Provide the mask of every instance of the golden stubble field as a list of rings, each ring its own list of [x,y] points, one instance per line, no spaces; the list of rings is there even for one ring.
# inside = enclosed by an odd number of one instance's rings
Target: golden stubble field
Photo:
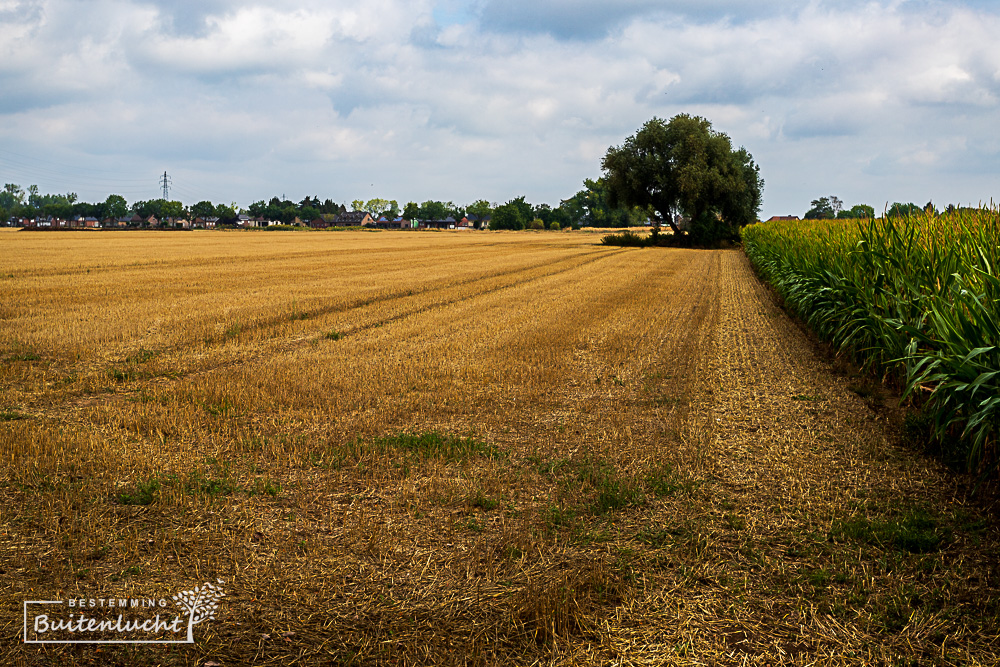
[[[739,250],[611,249],[584,233],[0,232],[0,661],[4,664],[870,664],[874,663],[993,664],[998,660],[997,526],[989,500],[968,501],[967,482],[905,445],[876,386],[832,365],[777,307]],[[38,599],[162,597],[220,578],[226,592],[215,618],[194,627],[194,645],[42,645],[22,643],[23,602]]]

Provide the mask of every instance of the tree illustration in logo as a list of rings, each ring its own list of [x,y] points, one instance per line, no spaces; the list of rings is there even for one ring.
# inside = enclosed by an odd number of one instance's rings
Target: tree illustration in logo
[[[189,613],[187,643],[194,643],[193,626],[210,619],[214,619],[218,605],[218,601],[225,595],[221,586],[225,581],[218,579],[219,586],[207,582],[191,590],[183,591],[171,597],[182,610]]]

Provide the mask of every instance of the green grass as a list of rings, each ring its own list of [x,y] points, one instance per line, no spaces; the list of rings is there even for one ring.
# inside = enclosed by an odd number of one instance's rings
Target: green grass
[[[850,540],[865,543],[883,548],[891,548],[901,552],[924,554],[939,551],[945,544],[950,531],[939,525],[939,522],[921,509],[911,509],[896,517],[871,519],[864,516],[856,516],[846,520],[835,521],[830,532],[831,539],[838,541]]]
[[[435,458],[450,462],[463,461],[478,456],[497,459],[506,457],[503,451],[473,438],[454,436],[433,431],[421,433],[401,433],[389,436],[354,441],[347,446],[347,452],[359,458],[366,452],[381,454],[396,452],[411,454],[419,459]]]
[[[130,490],[117,494],[116,499],[120,505],[132,505],[147,506],[153,503],[157,497],[157,493],[161,487],[160,479],[152,478],[145,481],[140,481]]]

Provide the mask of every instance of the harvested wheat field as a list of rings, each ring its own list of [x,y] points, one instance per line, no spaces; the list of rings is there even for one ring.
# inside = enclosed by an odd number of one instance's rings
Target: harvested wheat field
[[[968,482],[907,445],[876,387],[833,366],[776,305],[739,250],[622,249],[600,246],[596,235],[570,233],[0,232],[0,585],[3,664],[233,665],[250,664],[543,664],[550,665],[998,664],[1000,650],[996,524],[989,495],[970,500]],[[172,596],[207,581],[225,591],[214,616],[194,625],[192,644],[25,644],[26,600],[165,599],[174,618]]]

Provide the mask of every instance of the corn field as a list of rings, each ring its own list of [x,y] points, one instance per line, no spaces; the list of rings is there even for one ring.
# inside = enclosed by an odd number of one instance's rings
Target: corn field
[[[744,232],[745,250],[758,271],[819,337],[852,354],[864,365],[902,382],[905,396],[920,406],[931,425],[933,439],[946,451],[963,454],[970,471],[996,464],[997,427],[1000,423],[1000,233],[1000,216],[996,209],[983,208],[947,215],[848,221],[783,222],[757,225]]]

